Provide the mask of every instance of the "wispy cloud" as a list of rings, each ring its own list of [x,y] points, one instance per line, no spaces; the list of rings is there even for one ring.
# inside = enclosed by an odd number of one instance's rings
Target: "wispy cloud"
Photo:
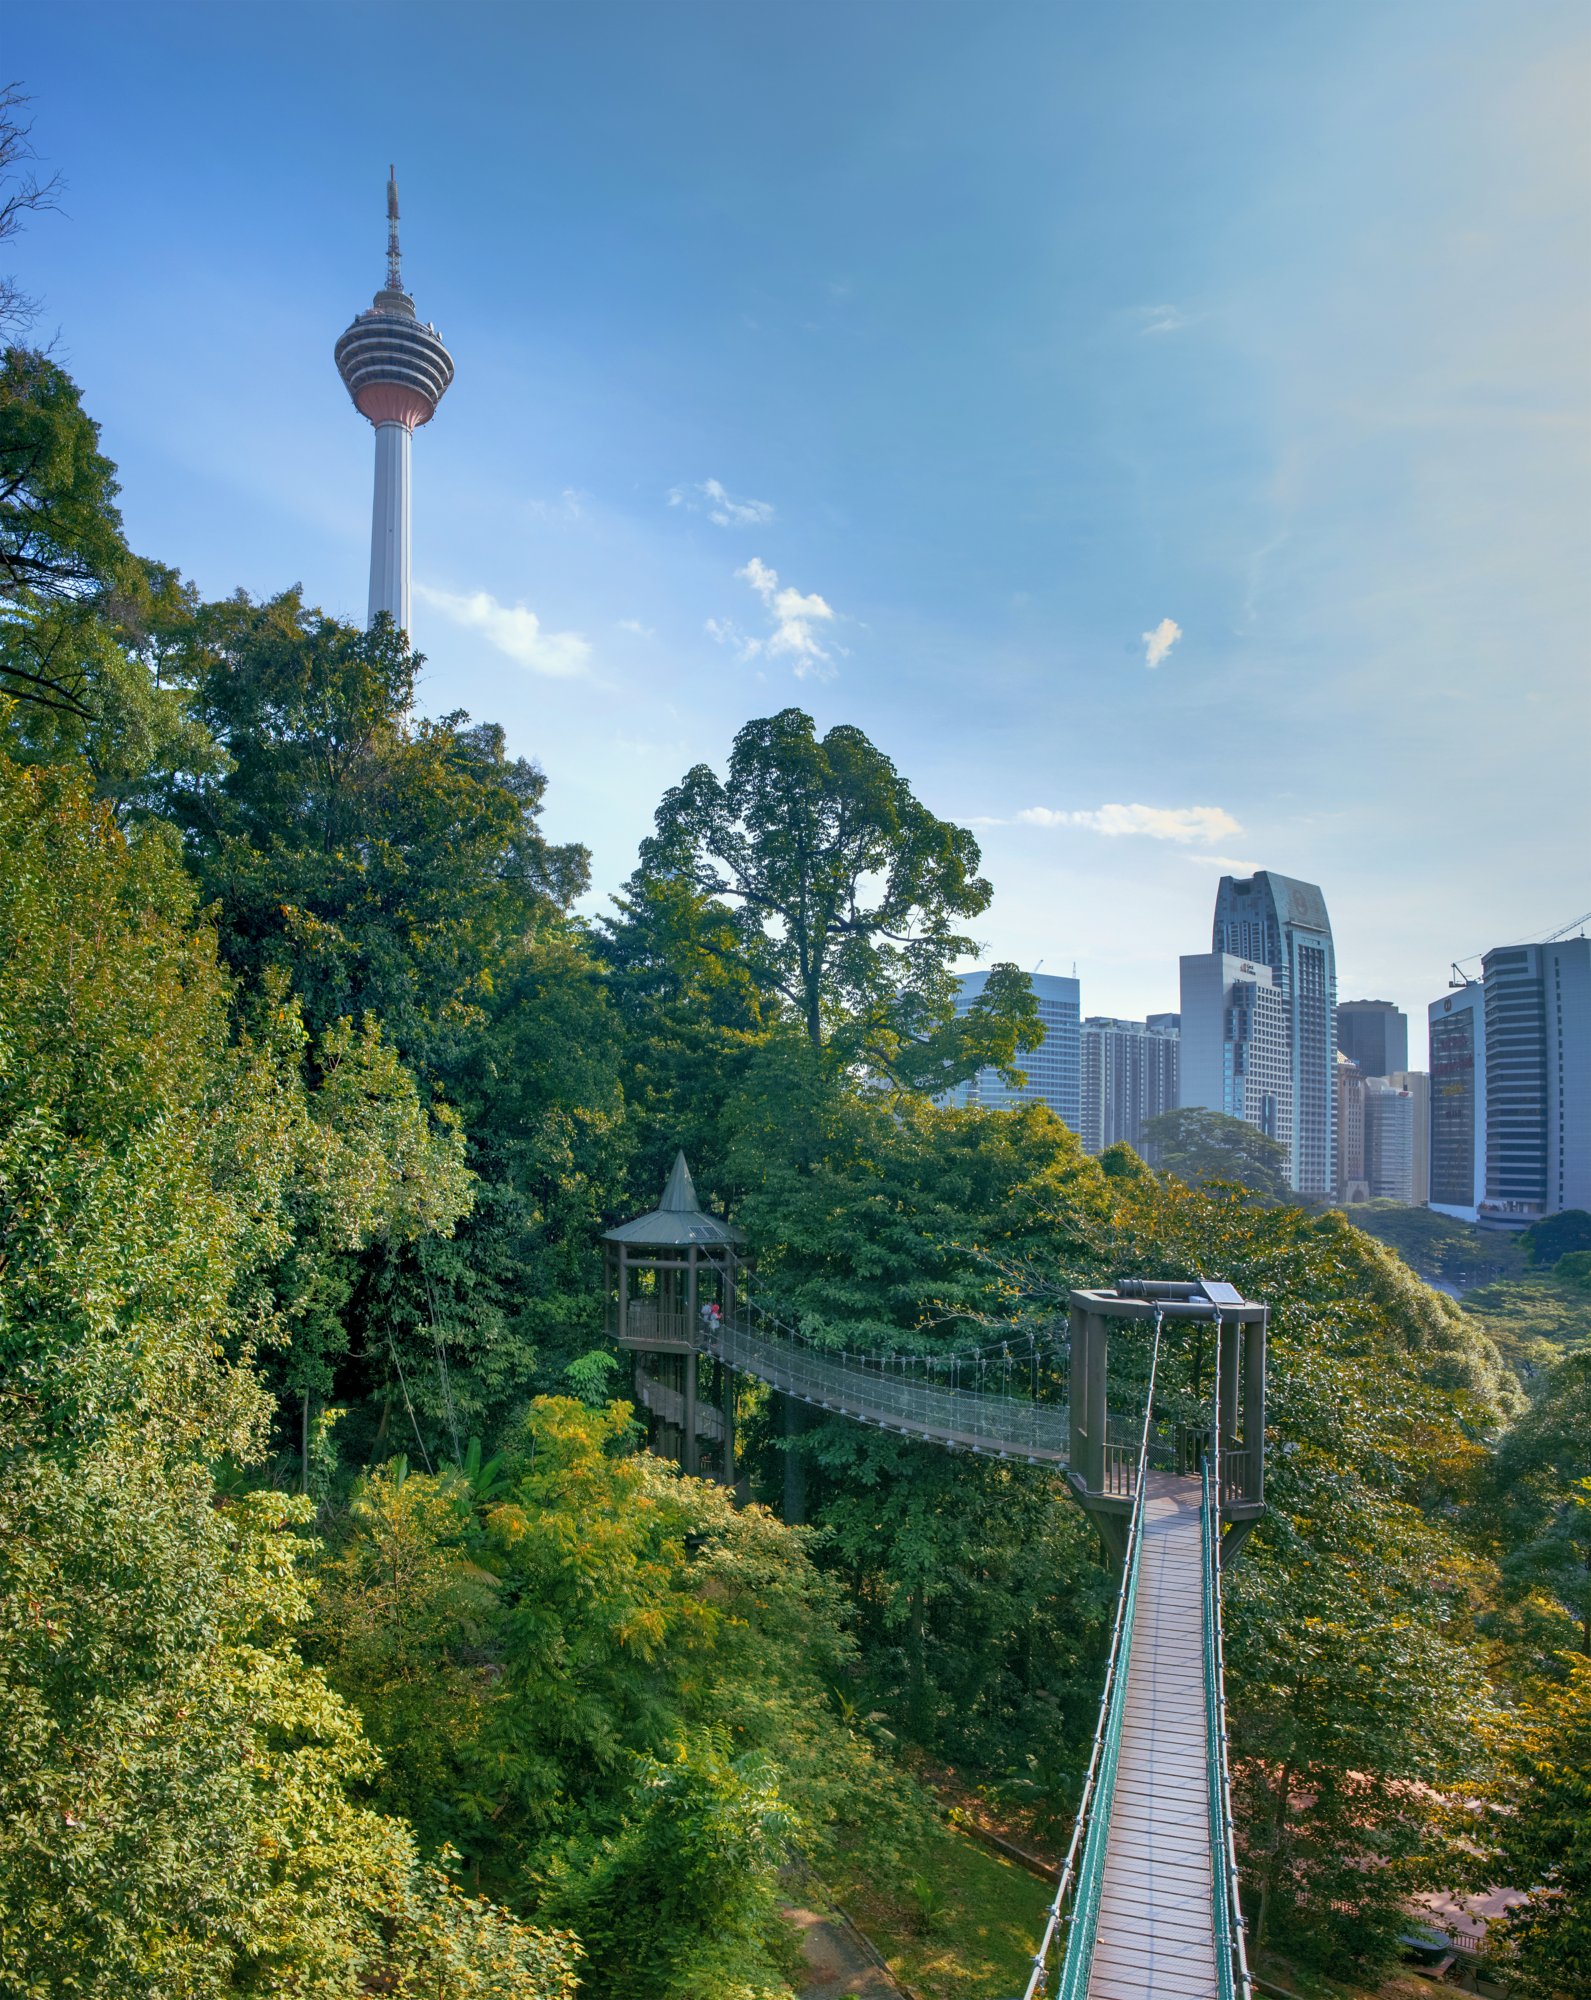
[[[667,494],[667,504],[691,512],[705,512],[712,522],[726,528],[762,526],[772,521],[776,510],[771,502],[731,495],[718,479],[711,478],[697,484],[675,486]]]
[[[1134,308],[1140,333],[1147,335],[1164,335],[1179,331],[1198,322],[1203,314],[1190,314],[1169,303]]]
[[[1133,835],[1185,844],[1210,841],[1242,831],[1240,824],[1222,808],[1202,805],[1167,809],[1140,804],[1108,803],[1094,809],[1057,810],[1041,807],[1022,809],[1015,816],[1019,823],[1048,827],[1082,828],[1110,837]]]
[[[505,605],[486,592],[456,595],[416,583],[415,593],[428,605],[462,628],[478,632],[498,651],[536,674],[556,678],[578,677],[588,670],[592,649],[589,641],[576,631],[544,632],[538,615],[521,604]]]
[[[771,627],[765,636],[746,635],[732,620],[709,618],[705,629],[718,643],[732,647],[743,662],[759,657],[791,660],[797,678],[831,679],[836,671],[831,647],[819,635],[819,628],[833,624],[836,614],[820,594],[804,594],[780,583],[778,573],[755,556],[734,574],[750,586],[762,601]]]
[[[1235,874],[1252,874],[1262,869],[1266,865],[1259,861],[1219,855],[1189,854],[1183,858],[1197,864],[1217,867]]]
[[[1145,665],[1151,669],[1157,668],[1165,660],[1172,648],[1183,635],[1181,626],[1168,617],[1163,619],[1151,631],[1140,634],[1145,647]]]
[[[617,629],[642,638],[650,639],[656,636],[655,629],[634,618],[625,618],[616,621]]]

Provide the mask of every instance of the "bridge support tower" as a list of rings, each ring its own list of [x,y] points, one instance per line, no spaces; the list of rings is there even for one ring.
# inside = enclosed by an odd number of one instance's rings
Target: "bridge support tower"
[[[731,1319],[744,1286],[743,1233],[701,1208],[683,1151],[676,1158],[657,1210],[605,1232],[608,1335],[634,1356],[634,1394],[637,1407],[648,1415],[653,1450],[676,1461],[688,1475],[707,1473],[734,1487],[735,1379],[733,1372],[706,1352],[707,1336],[719,1322]]]
[[[1124,1279],[1112,1289],[1070,1292],[1070,1450],[1067,1477],[1075,1496],[1094,1521],[1112,1559],[1122,1561],[1134,1500],[1144,1384],[1133,1377],[1148,1366],[1148,1329],[1158,1311],[1163,1321],[1161,1368],[1157,1376],[1150,1462],[1157,1469],[1194,1476],[1211,1446],[1211,1412],[1218,1409],[1221,1478],[1222,1564],[1231,1562],[1263,1513],[1267,1307],[1216,1281],[1164,1282]],[[1129,1346],[1124,1337],[1131,1327],[1138,1336]]]

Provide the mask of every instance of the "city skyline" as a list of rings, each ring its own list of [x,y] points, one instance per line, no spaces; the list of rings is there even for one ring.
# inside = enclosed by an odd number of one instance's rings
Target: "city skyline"
[[[462,361],[416,500],[415,639],[430,660],[421,700],[495,720],[548,771],[547,831],[593,845],[596,910],[625,877],[660,793],[702,756],[720,763],[735,725],[793,702],[867,730],[938,813],[977,829],[995,891],[981,960],[1077,962],[1089,1011],[1129,1019],[1175,1007],[1178,956],[1202,948],[1212,875],[1266,869],[1320,882],[1336,917],[1340,991],[1388,995],[1418,1025],[1456,958],[1559,927],[1585,907],[1583,806],[1540,776],[1541,716],[1556,702],[1561,742],[1585,711],[1572,533],[1586,501],[1574,287],[1511,228],[1528,202],[1574,228],[1580,182],[1564,170],[1585,33],[1574,9],[1409,6],[1395,15],[1144,8],[1151,31],[1020,4],[978,22],[930,3],[908,51],[877,17],[835,23],[821,49],[792,18],[702,7],[692,67],[642,7],[614,35],[573,14],[512,24],[483,69],[479,27],[466,14],[427,67],[427,118],[397,120],[408,8],[303,10],[304,35],[261,45],[251,11],[68,5],[13,24],[13,66],[33,93],[38,145],[68,178],[67,215],[39,217],[21,243],[21,270],[120,467],[130,535],[214,596],[303,582],[310,599],[361,623],[369,542],[369,447],[324,359],[371,254],[373,187],[395,157],[412,220],[411,283]],[[232,414],[239,371],[273,381],[273,420],[239,453]]]

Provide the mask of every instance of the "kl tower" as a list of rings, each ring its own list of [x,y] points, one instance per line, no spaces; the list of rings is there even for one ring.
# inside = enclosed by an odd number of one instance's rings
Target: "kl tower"
[[[356,406],[375,428],[376,446],[368,620],[371,625],[384,610],[405,633],[410,626],[410,464],[412,432],[431,418],[454,375],[453,361],[433,326],[418,321],[413,300],[403,288],[400,265],[398,189],[393,168],[387,187],[388,237],[386,285],[336,342],[335,363]]]

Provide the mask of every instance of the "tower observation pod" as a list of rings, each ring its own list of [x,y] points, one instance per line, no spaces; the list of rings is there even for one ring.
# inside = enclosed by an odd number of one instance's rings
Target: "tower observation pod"
[[[335,344],[336,366],[356,406],[375,428],[376,446],[368,620],[371,625],[384,610],[401,630],[410,629],[410,455],[413,430],[431,419],[454,374],[453,361],[432,324],[419,322],[412,297],[403,289],[400,261],[398,189],[393,168],[387,187],[388,237],[386,282],[369,309],[359,314]]]

